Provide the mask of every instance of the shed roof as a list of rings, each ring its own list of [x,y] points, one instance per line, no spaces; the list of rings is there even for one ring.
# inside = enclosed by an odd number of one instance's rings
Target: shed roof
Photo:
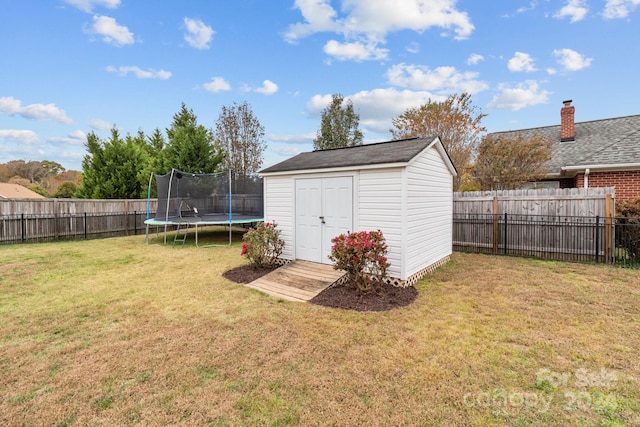
[[[563,168],[598,165],[609,166],[636,163],[640,163],[640,115],[630,116],[575,123],[575,141],[561,141],[560,134],[560,125],[491,133],[496,136],[504,135],[509,136],[519,133],[524,136],[530,136],[536,133],[544,135],[550,138],[552,142],[552,157],[547,164],[551,173],[560,173]]]
[[[18,184],[10,183],[0,183],[0,199],[25,199],[43,198],[45,197],[25,187]]]
[[[437,136],[429,138],[414,138],[355,146],[342,148],[323,150],[301,153],[291,158],[270,167],[263,169],[259,173],[263,174],[295,171],[363,166],[388,164],[407,163],[437,140]]]

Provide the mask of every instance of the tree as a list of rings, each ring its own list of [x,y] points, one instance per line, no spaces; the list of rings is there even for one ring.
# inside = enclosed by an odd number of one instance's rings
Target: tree
[[[224,168],[245,174],[256,173],[261,167],[263,160],[263,154],[266,148],[264,137],[265,133],[264,128],[254,114],[249,105],[246,101],[238,105],[234,102],[231,107],[224,106],[216,122],[216,129],[214,133],[214,140],[216,144],[226,150],[226,157],[224,161]]]
[[[123,141],[117,129],[112,128],[110,140],[102,141],[92,132],[88,135],[86,145],[88,153],[84,158],[82,163],[84,175],[82,187],[78,191],[78,196],[83,198],[104,199],[117,199],[142,198],[146,196],[148,177],[143,176],[144,166],[148,160],[144,147],[146,143],[143,132],[139,132],[134,138],[129,135]]]
[[[168,173],[171,167],[167,168],[165,156],[166,141],[160,129],[155,128],[152,134],[147,137],[147,148],[149,156],[149,164],[150,172],[161,174]]]
[[[331,103],[323,111],[321,117],[321,127],[314,140],[314,150],[330,149],[353,146],[362,145],[363,141],[363,135],[359,128],[359,116],[354,110],[353,105],[351,100],[345,101],[343,96],[339,94],[333,94]]]
[[[480,136],[486,129],[481,126],[481,121],[487,115],[482,113],[472,104],[471,95],[467,93],[450,95],[445,101],[435,102],[429,99],[427,103],[415,108],[411,108],[392,120],[394,128],[390,130],[394,139],[401,139],[415,137],[432,137],[439,136],[453,163],[458,171],[458,175],[454,180],[454,191],[460,186],[470,167],[473,156],[480,141]]]
[[[528,136],[518,133],[513,136],[499,135],[489,135],[484,138],[478,148],[478,154],[474,166],[474,176],[479,182],[482,190],[505,190],[518,188],[529,182],[534,182],[544,177],[547,171],[546,163],[551,157],[551,140],[538,132]]]
[[[221,147],[215,145],[213,141],[213,132],[202,125],[198,125],[196,115],[182,103],[180,112],[174,115],[171,127],[167,129],[168,143],[165,149],[165,166],[195,173],[212,173],[216,171],[219,164],[223,161],[225,153]]]
[[[66,181],[59,185],[56,191],[53,196],[55,198],[73,198],[78,188],[78,187],[74,182]]]

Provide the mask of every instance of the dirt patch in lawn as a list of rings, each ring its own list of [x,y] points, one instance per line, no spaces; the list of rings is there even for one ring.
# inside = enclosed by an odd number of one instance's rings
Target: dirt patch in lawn
[[[343,285],[328,288],[309,301],[314,304],[328,307],[360,311],[383,311],[405,306],[410,304],[417,298],[417,290],[413,287],[400,288],[390,285],[385,285],[376,293],[365,295],[360,295],[353,286]],[[223,277],[234,282],[242,284],[247,284],[276,269],[272,268],[255,269],[247,265],[243,265],[224,272]]]
[[[276,269],[278,267],[268,268],[253,268],[248,265],[244,265],[232,269],[227,271],[222,274],[223,277],[231,281],[242,284],[246,284],[251,282],[263,276]]]

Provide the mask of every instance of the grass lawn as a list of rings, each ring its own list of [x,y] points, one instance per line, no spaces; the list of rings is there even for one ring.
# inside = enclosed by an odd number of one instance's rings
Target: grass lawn
[[[450,263],[418,283],[419,299],[409,307],[383,312],[355,312],[281,301],[221,278],[222,272],[246,262],[239,255],[239,246],[206,248],[145,245],[144,236],[99,240],[0,247],[0,425],[94,426],[131,425],[303,425],[437,425],[458,426],[481,425],[640,426],[640,271],[597,266],[455,253]]]

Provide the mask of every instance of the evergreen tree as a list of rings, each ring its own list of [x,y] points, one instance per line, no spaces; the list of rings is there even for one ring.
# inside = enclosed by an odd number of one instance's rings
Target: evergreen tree
[[[78,196],[83,198],[104,199],[133,199],[146,197],[148,178],[143,175],[148,157],[145,151],[145,140],[144,135],[141,131],[134,137],[127,135],[126,140],[121,139],[118,129],[112,128],[110,140],[102,141],[92,132],[88,135],[86,145],[88,153],[84,158],[82,163],[84,175],[82,186],[78,191]]]
[[[174,115],[171,127],[167,129],[168,143],[165,150],[165,157],[164,166],[169,169],[173,168],[194,173],[212,173],[217,171],[219,164],[223,161],[225,154],[223,149],[215,144],[212,131],[197,123],[197,116],[182,102],[180,112]]]
[[[346,105],[343,106],[344,98],[341,94],[333,94],[331,104],[323,110],[321,117],[321,126],[314,141],[314,150],[328,149],[362,145],[363,141],[363,135],[359,128],[359,116],[354,110],[351,100],[347,100]]]

